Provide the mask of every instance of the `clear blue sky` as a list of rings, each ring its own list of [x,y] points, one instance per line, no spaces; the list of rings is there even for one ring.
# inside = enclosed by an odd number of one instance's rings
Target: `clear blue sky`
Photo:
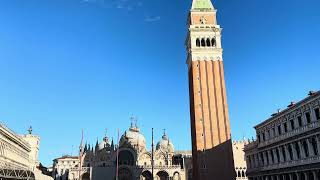
[[[76,153],[80,141],[81,129],[85,128],[85,139],[93,144],[104,135],[104,130],[108,127],[108,135],[116,137],[118,127],[123,132],[130,123],[129,117],[133,114],[139,117],[138,123],[150,146],[151,127],[155,128],[156,141],[160,139],[162,129],[166,128],[169,136],[177,149],[191,149],[190,140],[187,67],[184,43],[186,36],[186,18],[191,4],[190,0],[30,0],[8,0],[0,3],[0,120],[16,132],[25,134],[29,125],[33,126],[35,134],[41,135],[40,160],[46,165],[51,165],[52,159],[63,154]],[[270,116],[276,109],[286,107],[290,101],[299,100],[306,96],[309,90],[319,90],[320,43],[320,2],[316,0],[217,0],[213,3],[218,10],[218,20],[223,29],[223,47],[228,99],[233,139],[254,136],[253,126]]]

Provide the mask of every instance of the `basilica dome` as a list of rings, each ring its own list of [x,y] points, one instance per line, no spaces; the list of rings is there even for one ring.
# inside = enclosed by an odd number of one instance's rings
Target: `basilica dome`
[[[169,139],[165,133],[163,134],[165,135],[163,135],[161,140],[157,143],[156,150],[161,150],[165,152],[174,152],[174,147],[173,143],[171,143]]]
[[[107,137],[104,137],[103,141],[100,143],[99,142],[98,149],[99,151],[104,149],[109,150],[110,150],[110,146],[111,147],[109,143],[109,141]]]
[[[131,126],[128,131],[125,132],[121,137],[120,142],[120,146],[129,145],[135,148],[139,148],[140,150],[145,149],[146,149],[146,142],[145,138],[140,132],[139,128],[136,126],[131,125]]]

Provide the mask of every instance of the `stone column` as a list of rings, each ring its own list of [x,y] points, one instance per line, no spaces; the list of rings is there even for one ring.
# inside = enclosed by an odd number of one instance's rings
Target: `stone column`
[[[279,147],[277,147],[279,152],[280,158],[280,162],[284,162],[284,159],[281,148]]]
[[[271,175],[270,178],[270,180],[275,180],[275,179],[274,175]]]
[[[250,170],[251,167],[250,156],[246,156],[246,160],[245,160],[247,165],[247,169],[248,167]]]
[[[303,146],[302,148],[302,144],[301,141],[298,141],[298,144],[300,149],[301,159],[306,158],[306,156]]]
[[[316,115],[314,110],[312,106],[310,106],[310,110],[311,122],[313,122],[317,121]]]
[[[289,180],[293,180],[293,174],[289,174]]]
[[[307,120],[305,115],[306,114],[302,112],[301,115],[302,122],[302,126],[308,125],[307,124]]]
[[[309,138],[306,139],[306,140],[308,148],[310,158],[311,157],[315,155],[311,142],[310,144],[310,142]]]
[[[268,164],[268,159],[265,151],[263,152],[262,152],[264,163],[263,161],[264,166],[267,166]]]
[[[300,180],[301,179],[301,175],[299,173],[295,173],[297,178],[297,180]]]
[[[255,162],[255,156],[253,155],[251,155],[251,168],[255,168],[256,167]]]
[[[270,165],[274,163],[272,160],[271,154],[271,150],[269,150],[268,149],[267,154],[269,161],[269,163]]]
[[[319,180],[318,175],[317,177],[317,173],[318,172],[314,171],[312,172],[314,179],[315,180]]]
[[[291,148],[292,150],[293,156],[293,160],[297,160],[298,159],[297,154],[297,152],[295,148],[293,143],[290,143]]]
[[[255,167],[259,167],[260,163],[259,165],[259,160],[258,153],[257,153],[253,156],[255,156],[254,160],[255,158]]]
[[[309,180],[309,177],[307,173],[305,171],[303,174],[305,178],[305,180]]]
[[[318,156],[320,153],[320,138],[317,134],[316,137],[316,139],[318,152]]]
[[[275,162],[273,163],[279,163],[279,160],[276,155],[276,149],[272,149]]]
[[[286,161],[288,161],[293,160],[290,158],[290,154],[288,150],[288,146],[286,145],[284,145],[284,147],[286,155]]]

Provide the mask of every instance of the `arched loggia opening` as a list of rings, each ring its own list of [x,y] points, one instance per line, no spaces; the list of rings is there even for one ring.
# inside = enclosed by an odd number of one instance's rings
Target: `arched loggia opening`
[[[196,40],[196,46],[199,47],[200,47],[200,39],[198,37]]]
[[[202,38],[201,41],[201,46],[204,47],[206,46],[206,43],[204,38]]]
[[[157,180],[169,180],[169,176],[167,172],[163,171],[159,171],[157,174]]]
[[[212,38],[211,41],[211,46],[215,47],[216,46],[216,42],[215,38]]]
[[[152,175],[150,171],[145,171],[140,175],[142,176],[142,180],[152,180]]]
[[[211,46],[210,41],[210,39],[208,37],[206,41],[206,46],[209,47]]]

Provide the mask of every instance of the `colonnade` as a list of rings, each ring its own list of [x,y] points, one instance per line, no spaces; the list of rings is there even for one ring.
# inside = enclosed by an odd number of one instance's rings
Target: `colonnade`
[[[289,173],[279,174],[269,175],[263,176],[249,177],[249,180],[320,180],[320,169],[316,169],[318,170],[314,170],[299,172]]]
[[[320,138],[319,134],[304,138],[296,141],[285,144],[278,146],[253,154],[247,156],[247,165],[249,169],[252,168],[263,167],[275,164],[277,164],[289,161],[295,161],[308,158],[309,157],[319,156],[320,154]]]

